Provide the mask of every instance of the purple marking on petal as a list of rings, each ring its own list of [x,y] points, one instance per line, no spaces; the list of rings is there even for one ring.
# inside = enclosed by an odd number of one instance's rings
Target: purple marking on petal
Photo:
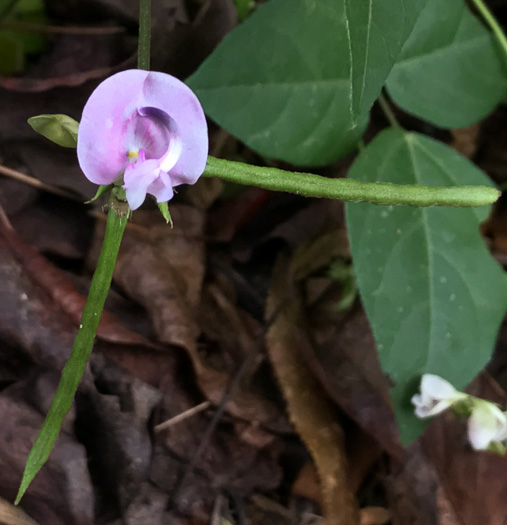
[[[160,167],[163,171],[167,172],[172,169],[177,162],[181,154],[182,146],[177,125],[175,121],[166,113],[159,109],[151,107],[144,107],[140,109],[140,113],[156,121],[161,125],[163,125],[168,137],[168,143],[164,152],[159,155],[152,155],[153,158],[158,157],[161,161]]]
[[[165,155],[169,149],[173,134],[167,124],[169,117],[166,119],[157,114],[143,114],[143,108],[135,112],[127,122],[127,126],[125,138],[126,150],[133,151],[145,149],[147,159],[158,159]]]

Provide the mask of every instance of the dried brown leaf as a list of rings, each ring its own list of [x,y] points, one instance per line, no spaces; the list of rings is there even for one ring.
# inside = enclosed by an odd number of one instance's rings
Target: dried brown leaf
[[[360,525],[385,525],[389,522],[391,518],[391,514],[386,508],[380,507],[367,507],[360,510],[361,511]]]
[[[11,218],[12,225],[19,237],[28,244],[32,244],[41,253],[66,260],[82,260],[85,256],[88,245],[88,240],[93,230],[93,221],[86,213],[85,206],[80,206],[73,201],[53,197],[49,197],[41,201],[35,202]]]
[[[417,441],[409,447],[403,460],[395,459],[390,459],[391,472],[385,484],[389,508],[391,512],[393,525],[440,525],[439,513],[437,503],[437,494],[441,488],[439,482],[438,477],[432,464],[427,459],[422,450],[420,442]]]
[[[135,40],[128,38],[128,33],[120,33],[89,35],[85,38],[81,35],[61,34],[57,36],[56,41],[30,70],[30,75],[16,78],[0,77],[0,87],[13,92],[22,93],[37,93],[63,87],[77,87],[89,81],[103,79],[115,72],[135,66]]]
[[[467,127],[451,130],[452,139],[451,146],[463,155],[470,159],[474,157],[477,150],[481,128],[480,124],[478,123]]]
[[[357,308],[333,330],[325,343],[317,345],[305,346],[307,363],[317,376],[332,399],[391,455],[402,460],[404,453],[399,437],[389,395],[389,384],[380,367],[371,330],[363,310]]]
[[[0,337],[4,344],[10,344],[20,349],[36,363],[47,368],[55,367],[61,370],[71,349],[76,330],[69,319],[47,294],[28,277],[24,269],[16,260],[10,252],[10,246],[6,245],[5,238],[0,235],[0,295],[2,299],[0,303]]]
[[[0,499],[0,524],[5,525],[38,525],[36,521],[31,518],[20,508],[15,506],[9,502],[1,498]]]
[[[152,66],[154,70],[168,71],[179,78],[186,78],[195,71],[200,64],[213,50],[224,37],[237,24],[237,18],[235,6],[230,0],[207,0],[196,2],[186,2],[182,0],[160,0],[154,3],[154,7],[158,11],[153,13],[152,44]]]
[[[231,303],[219,288],[206,288],[213,293],[202,296],[202,286],[204,271],[203,211],[186,205],[174,204],[170,207],[175,227],[171,229],[162,221],[158,212],[136,212],[136,225],[128,229],[119,257],[115,275],[115,279],[129,295],[147,310],[152,320],[158,340],[167,344],[180,346],[185,349],[192,362],[198,385],[209,400],[216,404],[220,403],[233,375],[245,358],[259,353],[260,339],[252,333],[252,322]],[[279,410],[262,396],[250,391],[248,386],[236,389],[227,402],[227,410],[235,416],[281,430],[287,429]],[[201,330],[205,331],[209,343],[217,342],[220,351],[213,353],[212,347],[203,352],[197,343]]]
[[[260,424],[278,432],[290,431],[290,427],[283,412],[266,394],[270,386],[262,367],[264,356],[263,327],[237,306],[234,296],[230,297],[224,279],[218,279],[217,282],[205,286],[201,303],[201,325],[204,337],[209,348],[207,357],[202,359],[206,367],[199,378],[200,384],[208,397],[218,404],[232,378],[247,359],[249,366],[244,372],[240,384],[231,395],[227,405],[229,413],[256,425]],[[248,434],[244,436],[248,439]],[[217,351],[213,352],[214,347]]]
[[[22,265],[23,270],[38,287],[60,307],[62,311],[76,327],[80,324],[82,310],[86,301],[86,297],[79,293],[64,273],[42,256],[38,252],[34,247],[20,239],[13,230],[9,229],[5,224],[0,224],[0,236],[8,245],[10,251]],[[110,342],[126,344],[133,344],[151,346],[150,342],[140,335],[131,331],[118,321],[114,315],[104,312],[97,333],[98,337]]]
[[[197,356],[197,341],[200,331],[196,321],[204,270],[204,254],[203,231],[204,217],[202,211],[183,205],[171,205],[170,210],[174,223],[172,229],[165,224],[158,212],[138,211],[134,216],[136,227],[129,228],[125,235],[115,271],[115,280],[120,284],[127,294],[141,304],[149,313],[159,340],[164,343],[183,346],[192,356]],[[96,238],[101,242],[101,234]]]
[[[207,434],[213,412],[210,413],[200,412],[158,433],[150,474],[151,481],[162,490],[173,495],[174,500],[172,506],[184,515],[209,519],[217,493],[233,491],[236,495],[247,496],[257,490],[270,490],[278,486],[281,475],[278,459],[280,448],[276,441],[261,449],[246,443],[238,437],[233,426],[229,424],[219,424],[201,449],[202,441]],[[188,388],[184,389],[182,384],[189,379],[180,375],[168,380],[164,389],[164,398],[156,421],[164,421],[184,412],[197,404],[199,400]],[[188,465],[192,463],[196,453],[201,450],[193,471],[188,471]]]
[[[95,388],[81,389],[76,398],[78,416],[76,422],[77,432],[87,447],[90,459],[90,468],[97,486],[100,506],[113,507],[112,502],[108,501],[114,494],[114,502],[124,514],[129,508],[145,480],[152,460],[152,445],[149,430],[149,423],[154,407],[161,401],[161,393],[152,387],[134,378],[117,367],[94,360],[92,364],[95,375],[95,383],[108,394],[100,394]],[[99,369],[97,363],[102,365]]]
[[[271,323],[267,337],[269,357],[285,397],[290,418],[299,434],[309,449],[315,462],[322,488],[323,508],[326,520],[337,525],[342,524],[351,525],[359,523],[359,510],[348,481],[348,467],[345,453],[343,432],[338,423],[334,406],[322,390],[316,379],[308,368],[301,347],[310,344],[303,327],[301,308],[301,300],[295,290],[287,262],[281,259],[275,267],[267,310],[267,316]]]
[[[312,500],[322,506],[322,494],[318,475],[314,463],[308,461],[299,472],[297,477],[292,486],[292,494],[301,497]]]
[[[341,227],[326,232],[306,242],[299,246],[292,257],[291,270],[296,280],[300,280],[310,275],[323,267],[328,267],[332,261],[338,257],[350,257],[345,228]]]
[[[92,487],[87,468],[86,454],[83,446],[75,442],[69,434],[62,432],[46,465],[34,480],[23,499],[22,508],[37,521],[43,524],[60,525],[94,525],[94,500]],[[43,416],[37,412],[18,397],[11,397],[6,389],[0,396],[0,420],[4,422],[0,427],[0,465],[2,466],[0,478],[0,493],[7,499],[12,501],[15,497],[29,450],[43,422]]]

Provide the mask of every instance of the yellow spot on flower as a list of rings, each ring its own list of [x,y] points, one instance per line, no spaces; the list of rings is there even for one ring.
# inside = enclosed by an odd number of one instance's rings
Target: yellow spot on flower
[[[128,158],[131,160],[137,160],[139,154],[139,150],[132,150],[128,152]]]

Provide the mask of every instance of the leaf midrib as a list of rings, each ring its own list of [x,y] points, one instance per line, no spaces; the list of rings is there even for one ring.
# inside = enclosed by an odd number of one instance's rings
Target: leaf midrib
[[[429,371],[428,366],[431,360],[434,337],[434,308],[435,304],[434,275],[434,247],[430,241],[430,229],[427,215],[428,209],[420,208],[422,225],[424,232],[425,244],[427,256],[428,276],[428,294],[429,310],[428,314],[429,318],[429,334],[428,347],[425,353],[425,362],[422,370]],[[405,134],[403,139],[407,147],[414,176],[415,182],[421,184],[420,178],[418,174],[412,140],[412,135]]]
[[[364,65],[362,77],[361,87],[361,91],[358,102],[358,107],[361,107],[361,102],[363,98],[366,85],[365,79],[368,66],[369,55],[370,49],[370,41],[372,21],[373,4],[373,0],[369,0],[369,9],[368,16],[367,33]]]

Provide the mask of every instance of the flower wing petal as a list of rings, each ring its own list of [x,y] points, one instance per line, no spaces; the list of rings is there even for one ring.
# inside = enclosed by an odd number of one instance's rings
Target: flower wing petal
[[[439,414],[444,411],[451,406],[451,402],[448,400],[441,400],[439,401],[433,400],[430,402],[423,403],[420,395],[414,395],[411,400],[415,407],[415,415],[422,419],[431,417]]]
[[[102,82],[93,92],[84,107],[78,134],[77,152],[79,163],[86,177],[95,184],[109,184],[114,182],[122,173],[127,164],[127,153],[124,140],[126,120],[142,101],[142,91],[148,72],[140,70],[128,70],[113,75]]]
[[[159,177],[148,187],[147,192],[154,195],[159,203],[168,201],[172,199],[174,193],[170,182],[165,181],[165,178],[168,178],[167,174],[161,172]]]
[[[440,400],[451,399],[457,395],[458,391],[447,381],[441,377],[433,374],[424,374],[421,381],[421,395],[423,400],[430,399]]]
[[[206,119],[200,103],[196,96],[182,81],[165,74],[151,71],[144,82],[143,91],[143,105],[159,108],[172,118],[176,124],[178,140],[182,144],[180,155],[174,166],[169,171],[173,186],[195,183],[204,170],[206,164],[208,152],[208,139]]]
[[[468,398],[466,394],[458,391],[447,381],[439,376],[432,374],[424,374],[421,380],[420,393],[413,396],[411,401],[415,408],[416,417],[423,418],[434,416],[444,411],[460,399]]]
[[[490,402],[477,399],[476,404],[468,421],[468,434],[469,440],[475,450],[483,450],[487,449],[491,442],[503,440],[507,432],[507,419],[504,413],[496,406]]]

